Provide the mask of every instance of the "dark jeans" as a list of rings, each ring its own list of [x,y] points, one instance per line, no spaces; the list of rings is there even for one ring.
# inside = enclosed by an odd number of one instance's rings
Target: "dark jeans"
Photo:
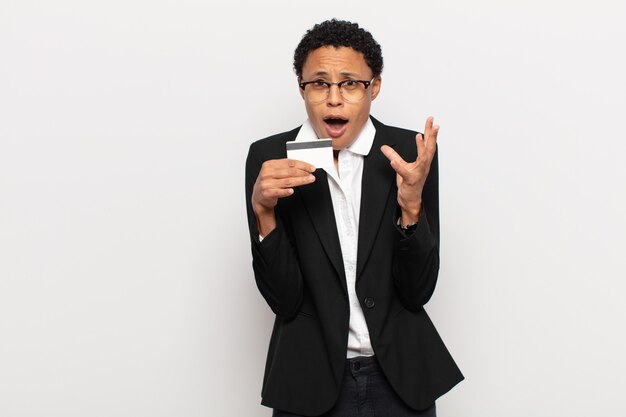
[[[436,408],[434,404],[426,410],[416,411],[408,407],[398,396],[387,381],[374,357],[359,357],[347,360],[342,389],[337,402],[331,410],[319,417],[436,417]],[[303,417],[274,409],[272,417]]]

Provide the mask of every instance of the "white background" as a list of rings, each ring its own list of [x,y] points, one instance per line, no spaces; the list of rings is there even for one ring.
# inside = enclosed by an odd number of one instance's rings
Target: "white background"
[[[298,126],[306,117],[291,67],[293,51],[307,28],[333,16],[360,22],[381,43],[385,60],[382,92],[371,113],[387,124],[420,130],[429,114],[440,124],[441,268],[439,286],[427,309],[467,379],[437,402],[441,417],[625,416],[626,353],[626,259],[625,135],[626,83],[624,6],[618,1],[456,1],[434,2],[358,1],[299,3],[291,1],[242,2],[172,1],[0,1],[0,417],[270,416],[270,411],[259,405],[263,368],[273,317],[254,285],[244,207],[244,161],[251,141]]]

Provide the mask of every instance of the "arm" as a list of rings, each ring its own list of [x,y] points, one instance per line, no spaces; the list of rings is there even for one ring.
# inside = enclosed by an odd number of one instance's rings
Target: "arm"
[[[296,315],[302,300],[303,290],[302,277],[296,255],[285,228],[278,204],[279,198],[286,198],[293,194],[293,187],[312,182],[316,178],[309,174],[314,168],[302,163],[285,159],[263,161],[252,144],[246,162],[246,201],[248,222],[250,234],[255,278],[258,288],[272,310],[276,315],[288,319]],[[263,240],[259,241],[259,236],[264,236]]]
[[[399,236],[394,247],[394,253],[392,275],[401,300],[406,308],[413,311],[417,310],[427,303],[433,294],[437,281],[440,262],[439,253],[439,212],[438,189],[438,162],[436,152],[423,191],[423,204],[417,227],[414,233],[407,237],[398,229]]]
[[[416,310],[422,307],[430,298],[435,288],[439,266],[439,229],[437,140],[439,126],[433,125],[433,118],[429,117],[426,122],[424,134],[416,134],[417,159],[413,162],[407,162],[390,147],[384,146],[380,149],[390,161],[392,167],[396,172],[398,210],[397,217],[403,226],[416,225],[414,231],[407,236],[399,229],[399,236],[394,248],[394,257],[392,269],[392,275],[400,297],[407,309]]]

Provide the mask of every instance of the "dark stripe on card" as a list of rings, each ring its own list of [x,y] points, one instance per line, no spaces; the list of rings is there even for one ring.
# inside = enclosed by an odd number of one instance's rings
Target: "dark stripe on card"
[[[291,142],[286,144],[286,150],[295,150],[310,149],[321,148],[332,147],[332,140],[317,140],[319,141],[303,142]]]

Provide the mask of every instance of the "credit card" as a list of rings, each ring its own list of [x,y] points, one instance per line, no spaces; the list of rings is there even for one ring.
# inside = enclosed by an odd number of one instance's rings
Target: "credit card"
[[[333,156],[332,139],[314,139],[316,140],[304,141],[290,141],[286,143],[287,155],[288,158],[306,162],[317,168],[334,168]]]

